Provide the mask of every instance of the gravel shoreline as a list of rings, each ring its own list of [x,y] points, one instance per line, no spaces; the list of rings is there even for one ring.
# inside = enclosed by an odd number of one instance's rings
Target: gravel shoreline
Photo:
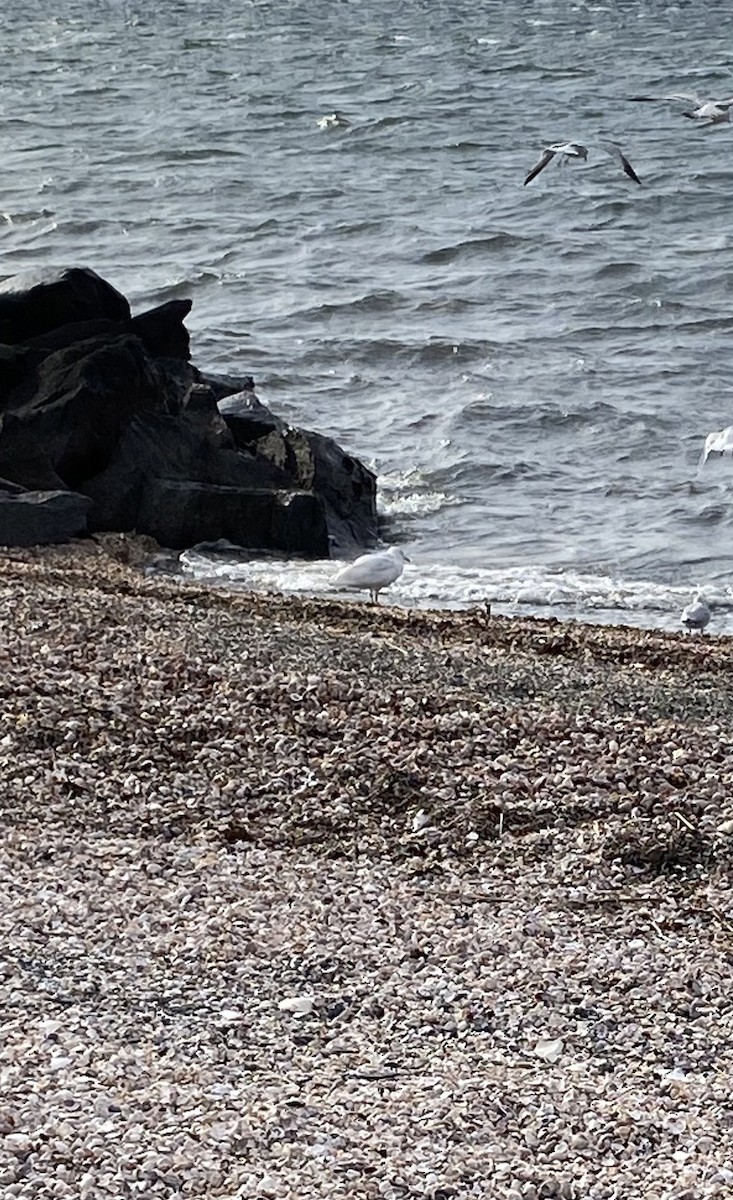
[[[433,1197],[695,1198],[727,1194],[733,1181],[732,1002],[733,693],[728,639],[489,617],[484,613],[422,613],[343,602],[228,594],[141,574],[135,542],[112,538],[66,548],[2,552],[1,880],[0,1186],[4,1197]]]

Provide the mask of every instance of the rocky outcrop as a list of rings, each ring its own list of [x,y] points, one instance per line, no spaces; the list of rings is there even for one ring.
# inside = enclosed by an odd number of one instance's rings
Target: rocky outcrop
[[[18,277],[0,284],[0,544],[32,544],[27,540],[58,541],[82,532],[112,531],[145,533],[176,549],[201,541],[225,538],[246,547],[319,557],[373,544],[377,535],[374,474],[327,437],[289,426],[257,399],[251,377],[208,376],[190,362],[189,338],[184,323],[192,302],[179,299],[132,317],[127,299],[89,269],[77,269]],[[22,512],[47,514],[35,521],[18,519]]]
[[[0,485],[0,529],[3,533],[5,545],[24,546],[65,542],[85,532],[88,512],[91,502],[87,497],[70,491],[20,491]]]

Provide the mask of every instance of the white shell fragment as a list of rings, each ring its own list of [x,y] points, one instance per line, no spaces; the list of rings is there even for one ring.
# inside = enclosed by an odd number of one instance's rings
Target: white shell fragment
[[[412,830],[414,834],[419,832],[430,824],[430,815],[422,808],[417,811],[412,820]]]
[[[554,1063],[558,1061],[563,1053],[564,1045],[563,1039],[559,1038],[555,1039],[539,1038],[534,1047],[534,1052],[535,1056],[549,1063]]]
[[[280,1011],[289,1013],[298,1016],[303,1016],[308,1015],[313,1011],[314,1005],[314,1001],[312,997],[308,996],[295,996],[286,998],[280,1001],[278,1005]]]

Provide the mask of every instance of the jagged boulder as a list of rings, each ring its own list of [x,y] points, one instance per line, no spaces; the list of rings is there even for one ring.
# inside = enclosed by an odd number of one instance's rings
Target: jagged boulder
[[[127,299],[89,269],[75,269],[14,277],[0,285],[0,488],[6,497],[43,492],[46,498],[22,501],[49,515],[34,526],[41,540],[58,540],[62,511],[69,511],[68,527],[148,533],[173,548],[223,537],[247,547],[317,556],[371,544],[377,535],[374,475],[328,437],[292,428],[257,399],[252,378],[203,374],[190,361],[189,336],[184,323],[192,301],[174,300],[132,317]],[[82,524],[77,502],[53,498],[64,492],[84,497]]]
[[[253,390],[246,389],[218,400],[217,409],[231,433],[236,446],[256,455],[258,442],[273,432],[284,434],[288,428],[287,423],[272,413],[270,409],[259,400]]]
[[[288,554],[299,554],[312,558],[327,557],[329,548],[327,523],[321,500],[311,492],[301,492],[231,487],[193,481],[176,481],[155,479],[147,485],[141,515],[141,528],[162,544],[173,549],[182,549],[203,541],[214,541],[224,538],[246,548],[259,549],[266,548]]]
[[[50,329],[24,340],[24,353],[32,351],[35,364],[54,351],[94,339],[111,338],[124,333],[129,333],[139,338],[147,352],[154,357],[190,360],[190,338],[184,322],[192,307],[192,300],[175,300],[127,319],[99,318],[75,321]],[[5,353],[11,348],[1,347]]]
[[[93,501],[89,522],[92,530],[131,529],[156,536],[148,522],[149,505],[143,508],[143,497],[155,481],[184,481],[232,487],[284,490],[293,484],[284,473],[268,462],[238,451],[224,422],[205,408],[194,407],[176,415],[148,413],[137,416],[127,425],[115,448],[112,458],[101,472],[83,482],[82,489]]]
[[[0,474],[27,487],[37,486],[38,475],[26,468],[35,459],[43,473],[50,469],[71,491],[85,480],[99,473],[108,463],[124,427],[140,412],[166,411],[167,399],[160,371],[137,338],[125,334],[111,339],[97,338],[72,345],[48,355],[6,401],[5,411],[0,416]]]
[[[26,546],[65,542],[87,531],[87,514],[92,502],[87,497],[68,491],[29,491],[23,492],[1,488],[0,493],[0,546]]]
[[[11,277],[0,283],[0,344],[17,345],[37,336],[71,323],[102,319],[125,321],[130,319],[130,307],[127,299],[110,284],[89,268],[68,268],[31,271]]]
[[[237,445],[262,461],[266,461],[277,467],[291,484],[302,490],[313,491],[323,502],[332,550],[340,552],[373,544],[378,537],[376,503],[376,476],[356,458],[348,454],[332,439],[317,433],[292,427],[276,416],[250,392],[244,391],[219,400],[218,407]]]

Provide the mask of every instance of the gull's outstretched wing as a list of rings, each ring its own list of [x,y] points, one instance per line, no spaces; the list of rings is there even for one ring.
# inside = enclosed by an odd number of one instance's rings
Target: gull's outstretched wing
[[[556,151],[550,148],[546,148],[543,152],[541,158],[531,169],[528,173],[524,181],[524,187],[528,184],[545,168],[555,155]]]
[[[698,469],[704,465],[710,457],[719,458],[733,458],[733,426],[728,426],[722,430],[709,433],[706,437]]]
[[[601,142],[600,144],[603,150],[618,161],[624,172],[630,179],[641,186],[641,181],[629,161],[623,153],[617,144],[610,142]]]
[[[693,94],[688,94],[677,93],[673,94],[651,96],[647,95],[639,95],[628,97],[627,100],[635,102],[664,102],[671,101],[694,104],[697,106],[703,105],[704,101],[700,96]]]

